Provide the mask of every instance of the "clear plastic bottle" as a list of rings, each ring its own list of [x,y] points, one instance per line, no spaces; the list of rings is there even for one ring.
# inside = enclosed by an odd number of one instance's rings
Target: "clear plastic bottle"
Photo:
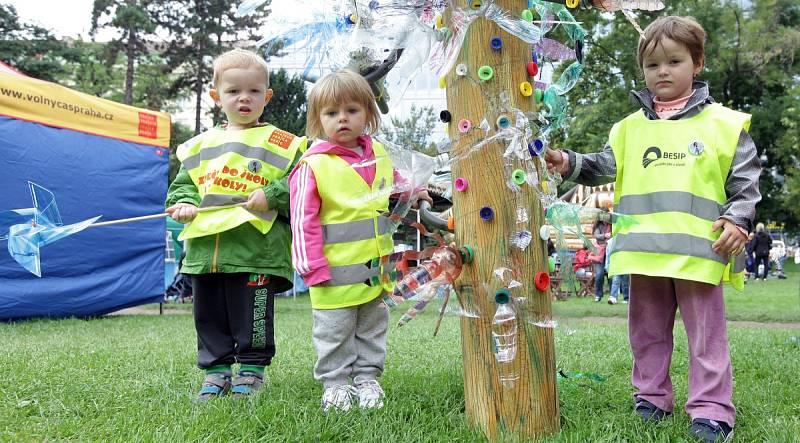
[[[415,295],[420,287],[436,278],[442,274],[447,275],[449,280],[454,280],[460,275],[462,264],[471,262],[472,258],[472,253],[469,247],[455,248],[446,246],[439,249],[432,254],[431,259],[423,263],[416,268],[404,277],[396,285],[393,292],[393,297],[401,297],[407,300]]]
[[[509,302],[510,300],[510,295],[507,289],[499,289],[495,295],[495,299],[498,304],[492,323],[492,335],[494,346],[494,351],[497,362],[498,375],[502,386],[506,389],[512,388],[519,376],[515,366],[515,361],[517,350],[517,323],[515,311]]]

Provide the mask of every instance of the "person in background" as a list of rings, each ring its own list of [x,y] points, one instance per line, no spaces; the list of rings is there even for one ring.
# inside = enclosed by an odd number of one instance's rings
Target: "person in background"
[[[760,278],[765,281],[769,272],[769,259],[772,242],[770,235],[766,231],[763,223],[757,223],[753,249],[755,257],[754,267],[756,274],[756,279]]]
[[[745,255],[746,253],[745,265],[746,279],[748,280],[755,277],[755,258],[754,253],[755,241],[754,243],[755,234],[751,231],[748,236],[748,240],[745,247]]]
[[[611,285],[608,304],[616,304],[618,300],[618,297],[621,293],[623,297],[622,304],[627,304],[629,300],[629,275],[616,275],[611,278]],[[605,265],[606,269],[610,269],[612,251],[615,241],[615,237],[611,237],[608,241],[606,252],[606,261]]]
[[[589,254],[589,261],[593,263],[595,283],[595,302],[601,302],[604,291],[604,281],[606,277],[606,266],[605,268],[607,242],[611,235],[611,226],[606,222],[598,220],[593,227],[593,234],[597,253],[593,252]]]

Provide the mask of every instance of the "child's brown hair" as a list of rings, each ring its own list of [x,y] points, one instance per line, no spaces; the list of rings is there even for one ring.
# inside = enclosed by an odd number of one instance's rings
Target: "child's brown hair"
[[[702,26],[693,17],[685,16],[665,16],[657,19],[645,28],[644,34],[639,40],[637,56],[637,64],[641,69],[644,58],[657,48],[662,39],[668,38],[686,46],[691,55],[695,66],[702,66],[704,62],[704,45],[706,34]]]
[[[328,106],[351,102],[359,103],[366,110],[366,125],[365,132],[371,135],[378,131],[380,124],[380,114],[374,99],[374,95],[367,81],[360,75],[350,70],[341,70],[330,74],[317,81],[311,90],[308,99],[306,134],[312,138],[323,139],[327,138],[320,120],[320,116],[322,109]]]
[[[218,56],[213,63],[213,78],[212,83],[215,89],[218,87],[223,72],[228,69],[237,68],[241,68],[258,67],[263,69],[266,77],[266,87],[269,88],[269,71],[268,66],[265,60],[257,54],[253,52],[241,49],[236,49],[226,52]]]

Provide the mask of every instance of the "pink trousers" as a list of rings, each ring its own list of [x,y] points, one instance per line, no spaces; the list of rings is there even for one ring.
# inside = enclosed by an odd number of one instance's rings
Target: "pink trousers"
[[[692,419],[703,418],[724,422],[734,427],[736,409],[732,403],[732,371],[727,334],[722,284],[714,286],[709,284],[686,280],[638,275],[631,275],[628,319],[630,344],[633,356],[632,383],[636,390],[635,396],[646,400],[666,411],[674,410],[674,396],[669,371],[673,349],[673,329],[676,311],[679,307],[688,339],[689,358],[688,373],[688,398],[684,409]]]

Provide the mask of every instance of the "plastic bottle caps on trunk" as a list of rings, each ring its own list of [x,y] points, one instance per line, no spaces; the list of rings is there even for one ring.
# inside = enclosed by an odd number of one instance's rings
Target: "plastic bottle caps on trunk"
[[[487,221],[487,222],[492,220],[494,216],[494,211],[489,207],[487,206],[480,209],[479,214],[482,220]]]
[[[526,176],[525,172],[521,169],[517,169],[513,171],[512,175],[512,179],[516,185],[522,185],[525,183],[526,177]]]
[[[510,126],[510,120],[508,116],[502,115],[497,118],[496,123],[499,129],[504,129]]]
[[[519,87],[520,91],[521,94],[526,97],[530,97],[533,93],[533,89],[531,84],[530,83],[526,81],[527,82],[522,82]]]
[[[535,276],[534,283],[536,287],[539,291],[545,291],[549,287],[550,283],[550,278],[548,273],[544,272],[538,272]]]
[[[480,80],[486,81],[490,80],[493,76],[493,69],[491,66],[485,65],[481,66],[478,70],[478,76]]]
[[[539,68],[538,67],[537,63],[534,61],[530,61],[527,65],[527,71],[529,76],[532,77],[536,76],[538,73]]]
[[[521,18],[526,21],[528,22],[532,22],[533,20],[533,16],[532,12],[528,9],[524,9],[521,13]]]

